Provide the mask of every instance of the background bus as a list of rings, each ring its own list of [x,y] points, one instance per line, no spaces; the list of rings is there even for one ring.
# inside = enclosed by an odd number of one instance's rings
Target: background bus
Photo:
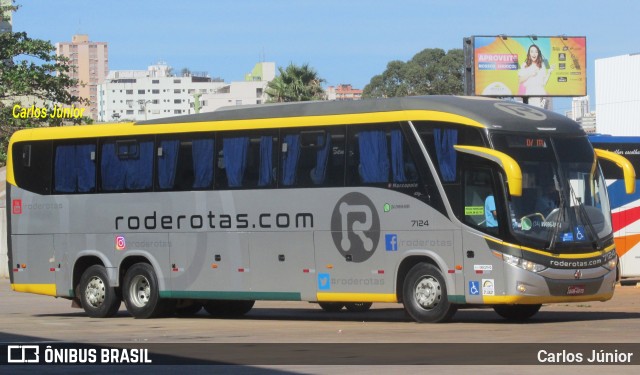
[[[630,195],[625,193],[623,177],[619,168],[611,163],[601,163],[604,176],[607,181],[609,197],[612,211],[612,220],[617,251],[620,259],[620,278],[640,278],[640,176],[636,176],[636,192]],[[640,171],[640,137],[634,137],[599,135],[593,135],[588,138],[595,147],[617,153],[623,156],[633,164],[636,172]]]
[[[319,302],[324,309],[366,309],[374,302],[402,302],[408,314],[418,322],[438,322],[450,319],[460,305],[487,305],[507,319],[525,319],[537,313],[544,302],[608,301],[614,294],[616,258],[605,183],[596,165],[598,157],[612,159],[625,168],[629,162],[614,153],[594,151],[581,127],[566,117],[526,105],[489,99],[429,96],[350,102],[313,102],[254,106],[136,123],[33,129],[16,132],[9,143],[7,178],[9,260],[13,290],[73,299],[92,317],[113,317],[123,300],[129,313],[139,319],[171,313],[190,314],[204,308],[213,315],[242,315],[251,309],[255,300],[295,300]],[[534,204],[545,197],[543,208]]]

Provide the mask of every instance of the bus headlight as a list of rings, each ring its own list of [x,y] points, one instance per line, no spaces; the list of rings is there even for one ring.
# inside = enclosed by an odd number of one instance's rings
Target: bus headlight
[[[534,273],[540,272],[546,269],[547,267],[524,259],[507,254],[502,253],[502,257],[503,261],[510,265],[515,266]]]
[[[609,270],[613,270],[616,268],[617,264],[617,257],[614,257],[614,258],[610,260],[603,265],[603,267],[607,268]]]

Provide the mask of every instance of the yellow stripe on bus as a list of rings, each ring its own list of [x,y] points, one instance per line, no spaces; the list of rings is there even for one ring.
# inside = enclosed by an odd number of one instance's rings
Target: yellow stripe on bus
[[[589,253],[571,254],[556,254],[549,252],[535,249],[523,246],[513,244],[498,240],[486,236],[482,236],[486,239],[504,246],[515,248],[535,253],[546,256],[563,259],[577,259],[593,257],[603,255],[608,252],[615,248],[615,244],[609,246],[601,251],[597,251]]]
[[[322,302],[388,302],[393,303],[398,302],[396,294],[388,294],[366,293],[322,293],[318,292],[317,295],[317,301]]]
[[[498,304],[535,304],[556,303],[577,302],[600,301],[605,301],[610,300],[613,296],[613,289],[612,292],[595,295],[569,296],[520,296],[516,295],[502,296],[483,296],[483,304],[491,305]]]
[[[18,292],[30,293],[43,295],[56,296],[56,284],[11,284],[12,290]]]

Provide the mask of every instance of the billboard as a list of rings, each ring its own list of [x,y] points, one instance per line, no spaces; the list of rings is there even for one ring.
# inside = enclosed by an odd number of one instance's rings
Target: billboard
[[[556,96],[586,96],[586,37],[551,37],[529,36],[520,37],[502,36],[475,36],[465,39],[465,52],[471,55],[466,57],[466,61],[470,62],[472,87],[466,94],[504,97],[512,96],[533,97]]]

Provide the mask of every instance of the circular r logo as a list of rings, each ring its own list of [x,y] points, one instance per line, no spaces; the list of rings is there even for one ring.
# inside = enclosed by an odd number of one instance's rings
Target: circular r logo
[[[335,246],[343,256],[351,255],[352,262],[364,262],[372,256],[378,245],[380,234],[380,223],[378,214],[373,204],[369,198],[362,194],[357,192],[352,192],[344,196],[339,200],[334,208],[331,220],[331,226],[332,236]]]

